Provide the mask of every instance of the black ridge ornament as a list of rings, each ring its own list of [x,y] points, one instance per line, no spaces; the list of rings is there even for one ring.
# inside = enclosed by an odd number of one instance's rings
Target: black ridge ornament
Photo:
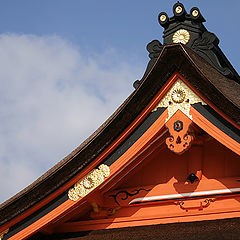
[[[164,46],[167,45],[177,44],[181,44],[185,45],[190,48],[207,62],[219,72],[226,77],[231,79],[240,84],[240,76],[231,64],[220,48],[219,45],[219,40],[217,36],[213,33],[209,32],[206,28],[203,23],[206,21],[197,7],[192,8],[188,14],[185,9],[183,3],[177,2],[173,7],[173,11],[174,15],[171,17],[165,12],[161,12],[158,16],[158,21],[160,25],[164,28],[163,37],[163,44],[158,40],[154,40],[147,45],[147,50],[149,53],[150,60],[147,66],[147,68],[141,80],[135,81],[134,86],[136,88],[140,85],[141,81],[145,78],[154,65]]]

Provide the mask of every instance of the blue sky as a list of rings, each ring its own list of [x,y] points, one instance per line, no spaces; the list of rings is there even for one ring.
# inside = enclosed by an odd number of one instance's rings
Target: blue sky
[[[157,21],[158,12],[165,11],[172,16],[172,6],[176,1],[170,0],[166,1],[156,0],[147,1],[139,0],[128,1],[124,0],[120,1],[105,0],[101,1],[63,0],[38,0],[34,1],[30,0],[9,0],[1,3],[0,18],[0,29],[2,33],[11,32],[25,34],[35,34],[38,36],[42,36],[55,34],[68,40],[79,46],[82,50],[89,51],[100,52],[111,46],[118,50],[122,55],[136,55],[144,60],[146,58],[145,45],[152,39],[157,39],[161,38],[162,30]],[[188,11],[194,6],[198,6],[207,21],[205,25],[221,39],[221,45],[223,49],[232,59],[233,64],[238,68],[234,48],[238,48],[237,40],[239,35],[238,27],[240,2],[237,0],[225,1],[227,0],[210,1],[206,0],[186,0],[182,1]]]
[[[165,11],[172,17],[172,7],[176,1],[157,0],[145,1],[139,0],[125,1],[98,0],[93,1],[71,0],[10,0],[1,2],[0,15],[0,141],[0,202],[5,200],[29,184],[69,153],[100,125],[122,102],[133,90],[132,83],[141,77],[149,60],[145,45],[154,39],[162,40],[162,29],[157,20],[158,12]],[[197,6],[207,21],[205,25],[209,31],[213,32],[220,38],[220,46],[239,73],[240,71],[239,60],[239,18],[240,0],[199,1],[183,0],[185,7],[188,12],[192,7]]]

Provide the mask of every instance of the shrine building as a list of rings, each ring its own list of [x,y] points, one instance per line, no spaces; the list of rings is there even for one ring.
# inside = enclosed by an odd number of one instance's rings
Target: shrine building
[[[162,11],[157,19],[163,28],[163,43],[156,39],[147,45],[150,59],[142,79],[134,82],[134,91],[101,127],[71,153],[29,186],[5,202],[0,205],[0,240],[46,240],[50,239],[81,240],[103,240],[114,239],[118,240],[185,239],[240,239],[240,77],[218,45],[220,41],[215,34],[208,31],[203,24],[205,20],[198,8],[194,7],[187,12],[182,4],[178,2],[173,6],[173,17]]]

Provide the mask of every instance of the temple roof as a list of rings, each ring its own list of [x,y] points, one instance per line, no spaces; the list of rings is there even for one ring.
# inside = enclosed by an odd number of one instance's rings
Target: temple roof
[[[0,205],[0,224],[3,224],[13,218],[20,214],[40,201],[60,187],[87,166],[116,139],[131,123],[137,116],[147,105],[153,97],[163,86],[174,72],[178,71],[186,78],[188,82],[198,90],[207,100],[213,104],[230,119],[239,126],[240,120],[240,85],[234,81],[225,77],[221,74],[206,61],[199,56],[192,50],[181,44],[176,44],[172,45],[165,45],[151,70],[145,76],[138,87],[100,128],[96,131],[77,148],[71,153],[29,186],[13,197],[4,203]],[[239,128],[234,130],[240,136]]]
[[[152,41],[147,47],[150,54],[150,60],[145,73],[142,79],[134,84],[135,90],[111,116],[88,138],[77,148],[34,182],[26,188],[10,199],[0,205],[0,226],[23,213],[64,185],[71,179],[78,174],[91,163],[119,137],[124,131],[141,113],[160,90],[164,87],[171,76],[176,73],[181,74],[192,87],[203,97],[205,102],[209,104],[209,109],[205,108],[218,120],[218,127],[236,141],[240,143],[240,91],[239,76],[222,52],[218,46],[219,42],[214,34],[208,32],[203,25],[204,19],[197,8],[193,8],[188,15],[182,3],[178,3],[173,6],[174,16],[170,18],[163,12],[159,14],[159,22],[165,28],[163,45],[157,40]],[[214,107],[217,111],[210,109],[210,105]]]

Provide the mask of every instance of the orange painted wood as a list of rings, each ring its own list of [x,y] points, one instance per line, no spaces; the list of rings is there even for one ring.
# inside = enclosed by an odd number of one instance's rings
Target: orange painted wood
[[[187,212],[183,210],[178,206],[174,204],[170,205],[157,205],[145,208],[143,207],[136,208],[126,209],[127,217],[120,217],[98,220],[92,220],[79,222],[67,223],[58,226],[55,230],[55,232],[72,232],[115,228],[124,227],[145,225],[149,225],[162,223],[185,222],[209,220],[218,219],[240,217],[240,208],[239,197],[237,200],[233,199],[224,199],[218,200],[212,203],[209,207],[202,210],[193,210]],[[200,200],[196,201],[196,205],[197,205],[199,201]]]
[[[109,184],[110,181],[121,171],[127,170],[129,164],[130,164],[137,159],[137,157],[149,148],[150,148],[152,143],[156,138],[160,138],[166,133],[161,130],[164,126],[165,120],[167,116],[167,111],[165,110],[164,112],[152,125],[132,146],[132,147],[125,152],[119,159],[110,166],[111,173],[111,177],[110,177],[102,184],[101,188]],[[112,180],[114,181],[110,184],[112,186],[116,180]]]
[[[186,181],[184,182],[178,182],[172,178],[168,182],[156,185],[152,185],[127,188],[119,189],[114,191],[106,192],[104,195],[104,206],[106,207],[119,206],[115,202],[113,197],[108,196],[113,195],[121,191],[127,191],[130,193],[135,193],[137,189],[141,188],[142,189],[146,189],[141,191],[136,195],[130,196],[125,200],[120,199],[125,198],[127,194],[121,193],[123,194],[118,195],[117,199],[121,207],[122,206],[129,206],[129,204],[133,199],[141,197],[149,197],[162,195],[183,194],[181,193],[197,192],[217,190],[237,188],[240,188],[240,177],[225,177],[213,179],[205,179],[198,182],[195,182],[192,184]]]
[[[191,114],[193,118],[193,122],[201,128],[211,136],[215,138],[218,141],[237,154],[240,155],[240,143],[234,140],[226,134],[219,129],[208,120],[201,115],[197,110],[192,107],[190,109],[190,114]]]
[[[233,211],[231,212],[227,212],[211,213],[204,215],[197,215],[191,214],[193,215],[180,216],[176,218],[172,217],[160,218],[155,218],[149,217],[151,218],[132,219],[131,221],[122,219],[118,221],[111,222],[110,220],[100,223],[93,224],[95,223],[93,222],[86,222],[89,224],[83,225],[80,223],[69,224],[65,224],[61,225],[58,229],[54,229],[58,232],[76,232],[83,231],[96,230],[105,229],[120,228],[127,227],[144,226],[148,225],[165,224],[171,223],[186,222],[201,221],[210,220],[231,218],[240,217],[240,212],[238,211]]]
[[[182,183],[186,182],[186,179],[189,174],[189,167],[198,157],[194,155],[196,153],[194,149],[195,145],[194,142],[192,147],[182,155],[178,155],[172,152],[167,148],[156,149],[148,159],[136,167],[134,174],[125,178],[125,182],[118,186],[118,189],[152,185],[164,184],[168,182],[172,184],[182,182]],[[240,177],[240,156],[225,147],[207,134],[203,142],[202,151],[202,179],[226,178],[231,177]]]
[[[188,117],[180,110],[179,110],[166,122],[165,126],[168,128],[170,135],[171,136],[166,139],[166,143],[169,149],[174,152],[178,154],[182,154],[184,152],[190,147],[193,140],[193,136],[189,135],[188,133],[192,120]]]
[[[188,174],[190,174],[194,173],[198,178],[200,180],[202,179],[203,167],[203,154],[204,146],[202,141],[200,145],[200,143],[194,144],[192,144],[191,149],[188,154]]]

